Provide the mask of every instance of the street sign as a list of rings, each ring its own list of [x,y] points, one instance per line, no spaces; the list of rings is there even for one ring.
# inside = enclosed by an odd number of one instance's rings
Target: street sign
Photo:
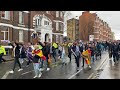
[[[89,41],[93,41],[94,39],[94,35],[89,35]]]

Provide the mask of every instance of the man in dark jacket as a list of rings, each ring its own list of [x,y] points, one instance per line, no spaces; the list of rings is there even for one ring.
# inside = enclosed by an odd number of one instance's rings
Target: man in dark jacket
[[[72,48],[72,52],[75,57],[76,62],[77,66],[77,70],[79,70],[79,65],[80,53],[80,48],[78,43],[76,42],[75,42]]]
[[[68,45],[68,56],[70,59],[70,63],[71,61],[71,57],[72,53],[71,48],[72,50],[72,44],[70,42]]]
[[[82,43],[81,42],[79,48],[80,46],[80,53],[83,53],[84,47]],[[83,66],[84,68],[84,61],[85,61],[83,57],[81,57],[83,62],[82,68]],[[86,46],[86,48],[87,48],[87,47]]]
[[[109,57],[110,61],[112,59],[113,51],[112,53],[113,49],[112,51],[113,47],[113,45],[110,41],[108,44],[108,49]]]
[[[46,57],[46,61],[47,61],[47,71],[49,71],[51,69],[49,67],[48,59],[50,58],[48,56],[50,54],[50,48],[47,42],[44,42],[43,44],[40,45],[43,47],[42,50],[44,56]],[[42,62],[42,66],[41,67],[43,67],[43,62]],[[43,61],[43,60],[42,60]]]
[[[16,64],[17,62],[20,68],[18,71],[24,70],[21,68],[21,65],[19,61],[20,55],[20,49],[19,44],[15,42],[14,45],[14,57],[15,57],[13,69],[14,70],[10,71],[10,73],[14,73],[15,68],[16,66]]]
[[[113,47],[113,52],[112,50],[113,54],[113,60],[116,65],[118,63],[119,55],[118,57],[119,50],[119,46],[117,42],[114,42]]]

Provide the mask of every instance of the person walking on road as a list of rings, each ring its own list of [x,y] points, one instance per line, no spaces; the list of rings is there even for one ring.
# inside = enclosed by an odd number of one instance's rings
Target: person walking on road
[[[25,48],[23,44],[20,44],[20,58],[19,58],[21,65],[24,61],[24,58],[26,58]]]
[[[118,56],[119,50],[119,46],[116,41],[115,43],[114,41],[113,48],[113,58],[114,64],[118,64],[119,54]]]
[[[32,61],[33,57],[32,54],[32,50],[34,50],[34,47],[32,47],[31,43],[28,43],[27,52],[26,50],[26,55],[28,60],[26,68],[27,66],[28,68],[28,66]]]
[[[20,69],[18,71],[24,70],[21,68],[21,65],[19,61],[20,55],[20,49],[19,44],[15,42],[14,45],[14,59],[15,57],[13,69],[14,70],[10,71],[10,73],[14,73],[15,68],[17,63],[18,63]]]
[[[5,49],[1,44],[0,42],[0,63],[2,63],[2,59],[5,63],[6,60],[1,57],[4,55],[6,55],[6,53]]]
[[[38,54],[40,54],[38,53],[42,54],[42,50],[40,50],[38,45],[35,45],[34,48],[36,48],[32,51],[33,59],[33,65],[35,73],[35,76],[33,78],[41,77],[42,74],[39,68],[40,66],[40,61],[39,63],[40,57]]]
[[[113,52],[113,44],[110,42],[109,41],[108,47],[109,59],[112,60]]]
[[[56,54],[54,46],[53,46],[51,42],[50,51],[50,57],[52,58],[53,57],[55,61],[56,64]]]
[[[62,47],[62,57],[61,55],[62,61],[62,65],[66,65],[66,61],[65,54],[66,56],[65,51],[65,44],[63,42]]]
[[[72,48],[72,52],[75,58],[77,66],[77,70],[79,70],[79,65],[80,53],[81,55],[79,45],[77,42],[75,42]]]
[[[70,60],[71,63],[71,57],[72,53],[71,48],[72,50],[72,43],[69,43],[68,46],[68,56]]]
[[[51,70],[50,69],[49,62],[48,61],[49,57],[48,57],[50,53],[50,48],[47,42],[44,42],[42,46],[43,47],[42,51],[44,56],[46,57],[46,61],[47,71]],[[42,61],[43,61],[43,60],[42,59]],[[43,65],[42,66],[43,68]]]

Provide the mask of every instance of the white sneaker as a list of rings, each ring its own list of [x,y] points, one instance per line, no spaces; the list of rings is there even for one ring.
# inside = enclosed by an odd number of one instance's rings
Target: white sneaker
[[[45,69],[41,68],[40,67],[40,71],[43,71]]]
[[[12,71],[8,72],[10,73],[14,73],[13,69]]]
[[[40,78],[42,74],[41,72],[38,77]]]
[[[91,68],[90,64],[89,67],[90,68]]]
[[[47,68],[47,71],[51,70],[49,69],[51,68]]]
[[[23,70],[24,69],[19,69],[18,72]]]
[[[78,66],[77,69],[78,72],[80,70]]]
[[[35,78],[37,78],[37,76],[32,77]]]

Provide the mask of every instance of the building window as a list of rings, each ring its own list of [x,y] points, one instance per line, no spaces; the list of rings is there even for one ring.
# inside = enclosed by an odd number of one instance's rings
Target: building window
[[[1,11],[1,18],[10,20],[10,11]]]
[[[19,42],[23,42],[23,31],[21,30],[19,30]]]
[[[24,24],[24,12],[20,11],[19,14],[19,24]]]
[[[63,14],[61,10],[60,15],[60,17],[63,18]]]
[[[44,25],[49,25],[49,22],[48,21],[44,21]]]
[[[60,23],[56,22],[56,31],[59,31],[59,24]]]
[[[1,11],[1,17],[4,18],[5,18],[5,11]]]
[[[59,11],[56,11],[56,17],[59,17]]]
[[[60,31],[63,31],[64,28],[63,23],[60,23]]]
[[[41,20],[38,18],[36,18],[35,23],[35,27],[37,27],[41,25]]]

